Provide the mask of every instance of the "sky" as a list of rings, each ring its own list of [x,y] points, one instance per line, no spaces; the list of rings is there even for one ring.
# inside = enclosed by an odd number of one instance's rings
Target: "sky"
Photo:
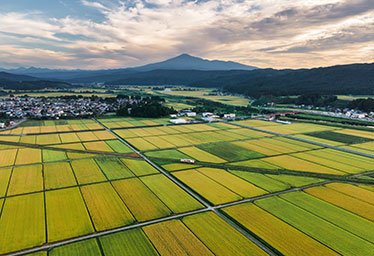
[[[374,63],[374,0],[176,0],[34,0],[0,0],[0,67],[7,68],[28,67],[32,66],[59,69],[103,69],[132,67],[163,60],[185,53],[208,59],[230,60],[263,68],[306,68],[355,63]]]

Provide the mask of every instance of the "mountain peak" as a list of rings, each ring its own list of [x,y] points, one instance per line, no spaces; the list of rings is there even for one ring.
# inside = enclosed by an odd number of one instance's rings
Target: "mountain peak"
[[[133,68],[134,70],[141,71],[148,71],[158,69],[181,70],[205,70],[203,71],[212,70],[250,70],[257,69],[256,67],[250,66],[235,62],[230,61],[210,60],[204,59],[190,55],[186,53],[181,54],[175,57],[164,61]]]
[[[181,58],[190,57],[194,57],[186,53],[182,53],[184,54],[181,54],[175,57],[176,58]]]

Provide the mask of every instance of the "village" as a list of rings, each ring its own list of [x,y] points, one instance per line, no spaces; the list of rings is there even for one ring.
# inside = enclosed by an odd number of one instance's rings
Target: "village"
[[[115,112],[123,102],[128,99],[117,99],[109,102],[104,99],[106,98],[93,97],[95,98],[87,97],[39,97],[21,96],[19,97],[12,97],[0,98],[0,112],[4,116],[11,118],[22,118],[26,117],[33,118],[51,118],[58,119],[62,117],[86,117],[98,114],[103,114],[109,112]]]

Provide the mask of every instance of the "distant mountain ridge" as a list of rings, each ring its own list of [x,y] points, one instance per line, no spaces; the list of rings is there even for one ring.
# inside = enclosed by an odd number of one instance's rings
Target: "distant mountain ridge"
[[[5,88],[3,89],[24,90],[37,90],[47,88],[70,88],[71,84],[65,82],[57,81],[41,80],[41,79],[30,76],[24,75],[18,75],[5,72],[0,72],[0,87]]]
[[[184,85],[188,86],[220,88],[227,91],[257,97],[264,95],[298,95],[308,93],[335,94],[357,94],[374,95],[374,63],[368,64],[352,64],[310,69],[285,69],[281,70],[271,69],[259,69],[234,62],[216,61],[211,61],[191,56],[186,53],[173,58],[160,62],[132,68],[104,70],[54,70],[33,68],[13,70],[16,72],[20,72],[22,76],[15,76],[13,80],[17,87],[19,80],[45,80],[80,84],[101,83],[108,85]],[[4,80],[11,81],[8,74],[2,74]]]
[[[54,79],[72,82],[84,83],[95,82],[104,82],[108,81],[116,75],[118,80],[124,75],[132,74],[132,73],[156,70],[192,70],[211,71],[218,70],[216,71],[231,70],[252,70],[257,69],[257,67],[245,65],[237,62],[214,60],[208,60],[186,54],[183,54],[167,60],[142,66],[118,69],[98,70],[66,70],[52,69],[29,67],[31,68],[4,69],[0,69],[2,71],[15,74],[32,76],[44,79]]]

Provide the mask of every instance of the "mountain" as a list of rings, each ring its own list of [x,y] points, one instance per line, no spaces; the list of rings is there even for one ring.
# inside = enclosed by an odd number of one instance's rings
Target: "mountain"
[[[0,71],[3,71],[15,74],[24,75],[28,75],[42,79],[59,80],[75,83],[107,82],[113,80],[120,80],[127,77],[128,75],[140,72],[159,70],[195,70],[210,71],[217,70],[221,71],[226,70],[251,70],[256,69],[256,67],[244,65],[236,62],[229,61],[207,60],[186,54],[183,54],[176,57],[160,62],[137,67],[117,69],[99,70],[66,70],[50,69],[30,67],[31,68],[21,68],[8,70],[4,69],[0,69]]]
[[[9,73],[0,73],[0,78],[8,81],[25,81],[48,80],[51,87],[51,79],[57,83],[61,81],[71,83],[87,83],[100,82],[110,85],[182,85],[198,87],[204,87],[221,88],[226,91],[257,97],[264,95],[298,95],[308,93],[335,94],[359,94],[374,95],[374,64],[357,64],[341,65],[321,68],[303,69],[285,69],[281,70],[271,69],[259,69],[234,62],[216,61],[211,61],[191,56],[187,54],[183,54],[174,58],[165,61],[132,68],[101,70],[55,70],[32,68],[12,70],[23,75],[11,77]],[[13,82],[13,87],[22,85]],[[39,82],[38,87],[47,86]],[[67,86],[60,84],[56,84],[52,86]]]
[[[208,60],[196,57],[187,54],[183,54],[176,57],[160,62],[155,63],[133,68],[131,69],[138,71],[164,70],[202,70],[206,71],[219,70],[253,70],[258,68],[251,66],[245,65],[240,63],[229,61],[212,60]]]
[[[5,72],[0,72],[0,87],[4,89],[23,90],[38,90],[46,88],[68,88],[72,85],[64,82],[44,80],[40,80],[39,78],[31,77],[33,76],[19,75],[12,74]]]

